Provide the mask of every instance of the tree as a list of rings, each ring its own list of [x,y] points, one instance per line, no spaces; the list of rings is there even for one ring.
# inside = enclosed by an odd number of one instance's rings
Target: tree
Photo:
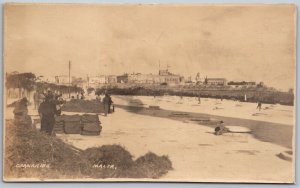
[[[15,74],[8,74],[6,78],[6,86],[8,89],[11,88],[22,88],[29,91],[32,91],[34,88],[36,76],[32,73],[19,73]]]
[[[88,90],[87,91],[88,95],[92,93],[94,90],[95,92],[95,89],[90,87],[86,89]]]
[[[30,97],[30,91],[32,91],[34,89],[36,77],[33,73],[23,73],[13,72],[15,73],[7,74],[6,75],[6,82],[5,84],[7,89],[9,89],[14,88],[12,89],[18,88],[19,90],[19,97],[22,97],[23,93],[22,90],[23,88],[23,91],[27,91],[28,97]]]
[[[260,83],[256,85],[258,86],[256,87],[261,88],[265,86],[263,82],[259,82]]]

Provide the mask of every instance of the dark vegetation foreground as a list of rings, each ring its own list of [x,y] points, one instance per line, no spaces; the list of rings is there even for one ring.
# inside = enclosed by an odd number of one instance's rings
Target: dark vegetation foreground
[[[118,145],[106,145],[99,147],[89,148],[85,150],[81,150],[72,146],[53,136],[49,136],[33,128],[18,126],[11,120],[7,120],[5,132],[4,176],[6,180],[17,178],[52,179],[56,180],[94,178],[94,179],[111,178],[159,178],[172,169],[172,164],[167,156],[159,156],[150,152],[134,160],[132,155],[125,149]]]

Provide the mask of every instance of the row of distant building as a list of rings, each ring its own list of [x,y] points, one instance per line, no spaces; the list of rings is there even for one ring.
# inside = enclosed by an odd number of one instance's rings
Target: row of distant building
[[[52,77],[44,77],[42,76],[38,78],[39,81],[58,84],[59,85],[76,85],[83,88],[90,87],[98,87],[105,84],[118,84],[116,83],[124,84],[148,84],[171,85],[200,84],[210,85],[221,86],[229,85],[236,86],[255,86],[257,82],[227,82],[227,78],[201,78],[199,72],[193,80],[192,77],[183,78],[183,76],[171,73],[168,69],[159,70],[159,74],[152,74],[132,73],[128,74],[127,72],[122,75],[107,75],[91,76],[87,76],[85,79],[76,77],[69,78],[69,76],[65,75],[58,76]]]

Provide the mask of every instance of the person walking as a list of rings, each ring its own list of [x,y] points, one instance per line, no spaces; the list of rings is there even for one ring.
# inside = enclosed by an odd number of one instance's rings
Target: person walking
[[[41,132],[44,132],[47,133],[50,137],[52,134],[55,122],[55,115],[59,115],[57,111],[56,106],[52,99],[54,98],[50,95],[46,95],[45,98],[44,102],[41,103],[38,110],[41,120]]]

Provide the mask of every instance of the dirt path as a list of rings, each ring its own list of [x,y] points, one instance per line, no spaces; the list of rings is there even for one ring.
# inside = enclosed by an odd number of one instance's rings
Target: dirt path
[[[210,133],[212,129],[208,127],[189,122],[184,122],[167,118],[146,116],[130,112],[124,109],[117,108],[116,112],[107,117],[99,116],[103,126],[100,136],[62,135],[57,135],[66,142],[70,143],[79,148],[84,149],[95,146],[100,146],[108,144],[118,144],[124,146],[136,158],[150,151],[160,155],[168,155],[173,165],[174,170],[170,171],[167,175],[159,180],[165,181],[169,180],[176,181],[245,181],[263,181],[268,182],[285,181],[289,182],[292,181],[293,171],[293,163],[279,158],[275,155],[290,149],[267,142],[262,142],[254,138],[249,134],[226,134],[222,136],[216,136]]]
[[[162,110],[164,109],[157,110],[153,110],[148,108],[120,105],[116,105],[117,108],[121,108],[126,110],[129,112],[142,115],[146,115],[154,117],[166,118],[175,120],[183,122],[188,122],[193,121],[198,124],[210,127],[210,132],[213,132],[213,129],[217,126],[215,122],[223,120],[227,126],[238,126],[245,127],[249,128],[252,132],[253,136],[258,139],[265,142],[269,142],[283,146],[288,148],[292,148],[293,131],[293,127],[277,123],[268,122],[252,120],[236,118],[226,117],[207,114],[197,113],[183,113],[180,111]],[[205,121],[194,121],[196,120],[203,120]],[[205,120],[212,120],[211,122]]]

